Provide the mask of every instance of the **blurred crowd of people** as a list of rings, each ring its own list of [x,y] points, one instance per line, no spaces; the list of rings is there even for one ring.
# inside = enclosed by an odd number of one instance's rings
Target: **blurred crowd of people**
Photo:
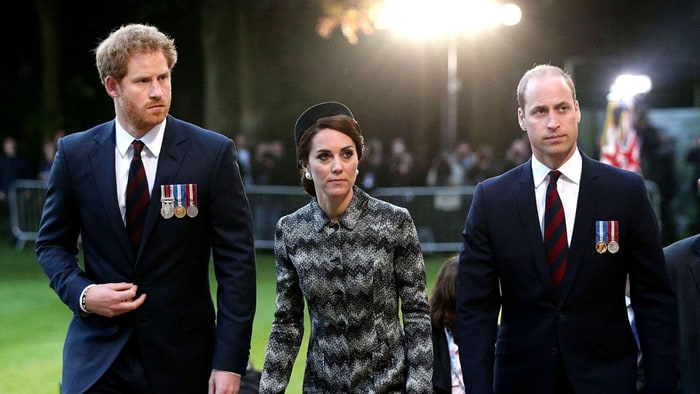
[[[475,150],[467,141],[460,141],[452,150],[439,152],[427,166],[422,166],[410,148],[410,144],[402,137],[394,137],[386,143],[378,138],[369,139],[365,143],[366,149],[365,156],[359,166],[359,184],[366,190],[370,191],[379,187],[457,186],[474,185],[489,177],[497,175],[526,161],[530,156],[530,148],[525,135],[513,140],[503,157],[499,157],[491,144],[479,145]],[[295,160],[292,152],[286,152],[283,141],[275,139],[251,144],[244,132],[235,136],[239,165],[244,181],[248,185],[299,185],[300,175],[293,164]]]
[[[54,133],[52,137],[41,141],[41,154],[38,160],[32,160],[27,156],[23,154],[23,150],[20,149],[18,139],[13,136],[6,136],[3,140],[3,148],[0,157],[0,201],[6,200],[7,191],[14,180],[19,179],[30,179],[47,180],[56,151],[58,139],[65,135],[64,131],[60,129]]]
[[[501,159],[496,155],[492,146],[488,144],[478,146],[475,151],[467,141],[460,141],[453,150],[440,152],[432,161],[428,170],[425,183],[428,186],[455,186],[474,185],[488,178],[492,177],[527,161],[531,153],[530,148],[525,134],[518,138],[514,139]]]
[[[424,165],[425,160],[419,160],[410,149],[410,142],[401,136],[385,141],[375,137],[365,141],[366,153],[359,167],[358,184],[368,191],[381,187],[460,186],[472,186],[487,178],[500,174],[528,160],[532,153],[525,133],[513,140],[503,155],[497,154],[493,146],[487,143],[475,146],[464,140],[458,141],[452,150],[441,150]],[[643,175],[657,187],[659,214],[665,244],[678,238],[678,225],[675,218],[675,198],[684,187],[685,179],[678,179],[676,167],[676,142],[669,134],[650,123],[647,110],[641,107],[636,120],[637,133],[641,141],[640,155]],[[296,186],[300,184],[300,177],[295,161],[294,152],[290,151],[280,139],[264,140],[253,143],[246,133],[237,133],[234,138],[238,154],[237,159],[245,185],[273,185]],[[0,157],[0,201],[5,214],[7,213],[7,193],[10,185],[14,179],[30,179],[47,180],[55,152],[57,140],[66,133],[59,128],[52,137],[41,141],[41,154],[38,160],[30,160],[19,152],[17,139],[11,136],[5,137],[3,141],[3,151]],[[689,147],[687,155],[682,158],[691,170],[690,190],[696,210],[700,213],[700,194],[696,180],[700,170],[700,139]],[[694,232],[700,227],[700,220],[691,220],[687,227]]]
[[[366,153],[359,166],[358,184],[367,192],[382,187],[461,186],[473,186],[486,179],[500,174],[528,160],[532,154],[526,133],[513,140],[505,152],[500,156],[489,143],[474,146],[466,140],[457,141],[453,149],[439,151],[427,162],[416,157],[410,147],[410,142],[400,136],[386,141],[378,138],[371,138],[365,141]],[[676,212],[677,197],[683,189],[689,188],[696,203],[695,209],[700,213],[700,194],[696,180],[700,171],[700,139],[690,147],[686,156],[682,158],[692,170],[690,186],[684,185],[676,166],[676,141],[664,130],[652,124],[648,118],[648,110],[641,108],[634,123],[640,140],[640,155],[643,176],[656,187],[659,220],[662,228],[663,243],[667,244],[679,238],[681,225],[677,223]],[[300,176],[294,162],[294,153],[285,151],[285,144],[280,140],[261,141],[253,145],[242,132],[235,137],[239,163],[246,185],[299,185]],[[688,225],[689,232],[700,228],[700,220],[692,220]]]
[[[458,141],[452,150],[440,150],[426,166],[411,152],[410,145],[403,137],[396,137],[386,142],[375,137],[365,142],[366,150],[364,159],[360,164],[359,184],[367,191],[378,187],[465,186],[475,185],[487,178],[500,174],[528,160],[531,154],[528,137],[524,134],[514,140],[500,158],[493,146],[487,143],[475,146],[464,140]],[[299,185],[300,176],[294,163],[296,159],[281,139],[263,140],[253,144],[246,133],[237,133],[234,138],[240,170],[246,185]],[[641,155],[645,177],[657,183],[660,193],[664,196],[662,214],[667,216],[670,209],[670,202],[675,196],[678,187],[674,167],[675,141],[662,131],[650,124],[645,114],[639,117],[639,134],[643,141]],[[8,187],[14,179],[47,179],[56,150],[57,140],[66,133],[59,129],[53,137],[41,141],[41,157],[35,163],[19,153],[17,139],[11,136],[4,138],[2,155],[0,155],[0,200],[5,200]],[[685,160],[692,166],[700,168],[700,139],[696,147],[692,146]],[[693,184],[693,190],[697,190],[697,184]]]
[[[47,180],[56,150],[57,139],[64,135],[63,131],[59,130],[54,135],[52,139],[48,139],[42,142],[42,154],[36,164],[31,160],[21,153],[17,138],[10,136],[5,137],[2,142],[2,153],[0,156],[0,221],[11,243],[15,243],[16,240],[10,226],[9,215],[9,195],[10,189],[14,181],[20,179],[30,179]]]

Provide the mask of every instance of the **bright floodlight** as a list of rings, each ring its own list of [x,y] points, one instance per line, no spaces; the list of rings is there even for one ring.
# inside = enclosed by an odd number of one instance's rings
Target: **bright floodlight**
[[[618,76],[613,84],[607,97],[609,101],[624,100],[629,100],[637,95],[646,93],[650,91],[652,87],[651,79],[645,75],[639,75],[623,74]]]
[[[501,22],[505,25],[509,26],[513,26],[517,24],[521,19],[522,15],[520,7],[515,4],[510,3],[508,4],[504,4],[501,8]]]
[[[420,38],[428,38],[438,36],[474,33],[500,24],[513,25],[517,24],[521,17],[520,8],[514,4],[501,5],[491,0],[386,0],[379,11],[376,24],[377,28],[389,29],[405,35]]]

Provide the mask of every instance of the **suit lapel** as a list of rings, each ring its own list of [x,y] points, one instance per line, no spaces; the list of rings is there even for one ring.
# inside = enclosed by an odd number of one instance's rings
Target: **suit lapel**
[[[598,176],[594,165],[594,161],[581,152],[582,160],[582,171],[579,190],[574,228],[570,244],[567,271],[564,279],[561,285],[560,303],[564,300],[569,293],[574,282],[574,279],[582,264],[586,248],[594,248],[591,238],[594,234],[594,220],[596,209],[599,203],[599,199],[602,194],[597,179]]]
[[[514,196],[515,202],[517,207],[519,219],[529,246],[531,250],[531,254],[534,258],[535,267],[537,271],[543,286],[551,292],[553,291],[551,283],[550,269],[547,263],[545,253],[541,227],[539,223],[536,204],[532,203],[535,201],[534,181],[531,169],[531,162],[529,161],[523,165],[517,179],[518,188]]]
[[[144,232],[141,244],[141,249],[147,243],[154,228],[159,219],[161,206],[160,197],[160,185],[164,185],[173,184],[177,174],[180,170],[186,153],[186,131],[180,122],[168,114],[161,150],[159,157],[154,187],[151,193],[151,198],[148,213],[144,227]]]
[[[90,162],[93,169],[94,182],[99,191],[101,203],[109,220],[109,226],[119,244],[125,253],[133,258],[133,252],[130,245],[121,215],[117,198],[115,164],[115,122],[113,121],[105,124],[100,132],[94,137],[95,147],[88,153]]]
[[[697,257],[693,258],[689,265],[690,270],[696,286],[696,291],[700,294],[700,237],[697,237],[695,241],[693,242],[692,249],[696,256]]]

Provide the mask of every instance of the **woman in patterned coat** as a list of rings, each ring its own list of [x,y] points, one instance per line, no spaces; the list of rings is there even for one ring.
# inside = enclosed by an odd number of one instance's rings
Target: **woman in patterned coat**
[[[303,386],[304,393],[431,393],[433,353],[424,261],[415,225],[407,210],[372,197],[356,186],[357,167],[363,153],[363,140],[360,128],[347,107],[340,103],[328,102],[315,105],[301,115],[295,126],[297,153],[304,189],[313,197],[308,204],[278,221],[275,234],[277,281],[276,311],[267,347],[259,393],[281,393],[285,391],[303,338],[305,302],[309,312],[311,327]]]

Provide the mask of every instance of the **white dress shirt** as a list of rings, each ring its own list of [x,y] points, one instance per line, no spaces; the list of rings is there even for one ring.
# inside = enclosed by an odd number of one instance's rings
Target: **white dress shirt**
[[[546,199],[546,192],[549,179],[548,175],[551,170],[559,170],[562,174],[559,178],[557,185],[558,192],[564,209],[565,215],[567,235],[567,241],[570,246],[570,244],[573,233],[582,168],[582,158],[577,148],[574,155],[560,167],[556,169],[550,169],[536,159],[533,154],[531,163],[534,183],[537,208],[542,234],[544,237],[544,215]]]
[[[125,224],[126,200],[126,190],[129,170],[134,151],[132,143],[135,138],[132,136],[122,127],[117,118],[116,126],[115,163],[117,190],[117,196],[122,217]],[[156,126],[147,133],[140,139],[145,145],[141,154],[149,187],[149,194],[151,194],[154,186],[157,167],[158,159],[162,145],[166,120]]]

